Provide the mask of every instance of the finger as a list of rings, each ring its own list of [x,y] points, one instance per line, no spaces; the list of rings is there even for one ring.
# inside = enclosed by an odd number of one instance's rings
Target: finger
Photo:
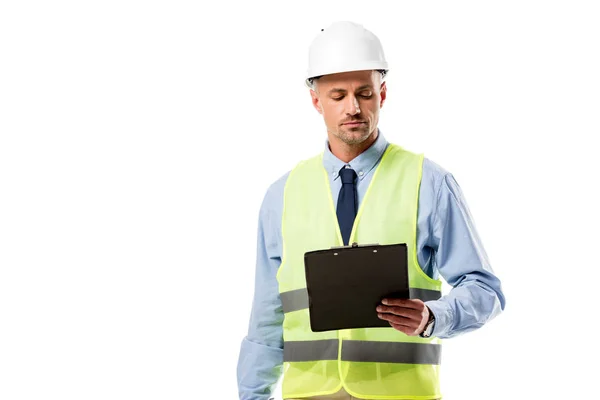
[[[414,336],[417,335],[417,331],[416,329],[397,324],[391,323],[390,322],[391,327],[406,334],[410,336]]]
[[[420,320],[418,321],[411,319],[398,316],[391,314],[378,314],[378,317],[391,323],[392,323],[408,327],[414,329],[418,328],[420,324]]]
[[[425,304],[419,299],[401,299],[387,298],[382,299],[382,304],[386,305],[395,306],[399,306],[413,309],[422,310]]]
[[[397,315],[409,318],[417,319],[421,319],[421,312],[417,310],[411,308],[407,308],[400,306],[379,306],[376,308],[377,312],[394,314]]]

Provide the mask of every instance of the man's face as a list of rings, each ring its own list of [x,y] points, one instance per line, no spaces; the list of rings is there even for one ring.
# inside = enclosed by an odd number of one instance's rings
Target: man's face
[[[325,75],[316,80],[316,91],[310,90],[313,106],[323,115],[328,133],[338,138],[347,144],[355,144],[362,143],[376,130],[378,123],[379,111],[385,101],[386,93],[385,82],[381,83],[381,76],[378,71],[367,70],[363,71],[356,71]]]

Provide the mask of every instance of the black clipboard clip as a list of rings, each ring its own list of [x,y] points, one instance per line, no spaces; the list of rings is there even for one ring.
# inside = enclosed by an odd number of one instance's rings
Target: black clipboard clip
[[[353,243],[345,246],[335,246],[331,247],[331,249],[335,249],[352,248],[362,247],[379,246],[379,243],[367,244],[362,244],[360,245],[356,242]]]

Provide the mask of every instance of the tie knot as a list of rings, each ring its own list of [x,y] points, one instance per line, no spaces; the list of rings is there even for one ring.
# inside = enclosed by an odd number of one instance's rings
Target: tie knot
[[[343,184],[353,184],[356,177],[356,173],[353,169],[344,167],[340,170],[339,174],[341,178]]]

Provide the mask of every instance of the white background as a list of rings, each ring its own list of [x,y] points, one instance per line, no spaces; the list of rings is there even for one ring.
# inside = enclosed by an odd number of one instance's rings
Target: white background
[[[326,133],[321,116],[311,107],[309,92],[303,85],[309,45],[314,36],[336,19],[359,22],[379,36],[390,64],[387,102],[382,109],[380,125],[388,140],[425,155],[453,173],[462,188],[493,266],[502,281],[508,303],[505,312],[480,330],[445,341],[442,375],[444,399],[595,399],[598,256],[598,154],[594,144],[600,132],[600,36],[598,7],[592,1],[414,2],[251,2],[202,4],[194,1],[56,2],[4,1],[0,7],[0,399],[237,399],[236,366],[241,341],[246,333],[254,287],[258,210],[267,187],[300,160],[322,151]]]

